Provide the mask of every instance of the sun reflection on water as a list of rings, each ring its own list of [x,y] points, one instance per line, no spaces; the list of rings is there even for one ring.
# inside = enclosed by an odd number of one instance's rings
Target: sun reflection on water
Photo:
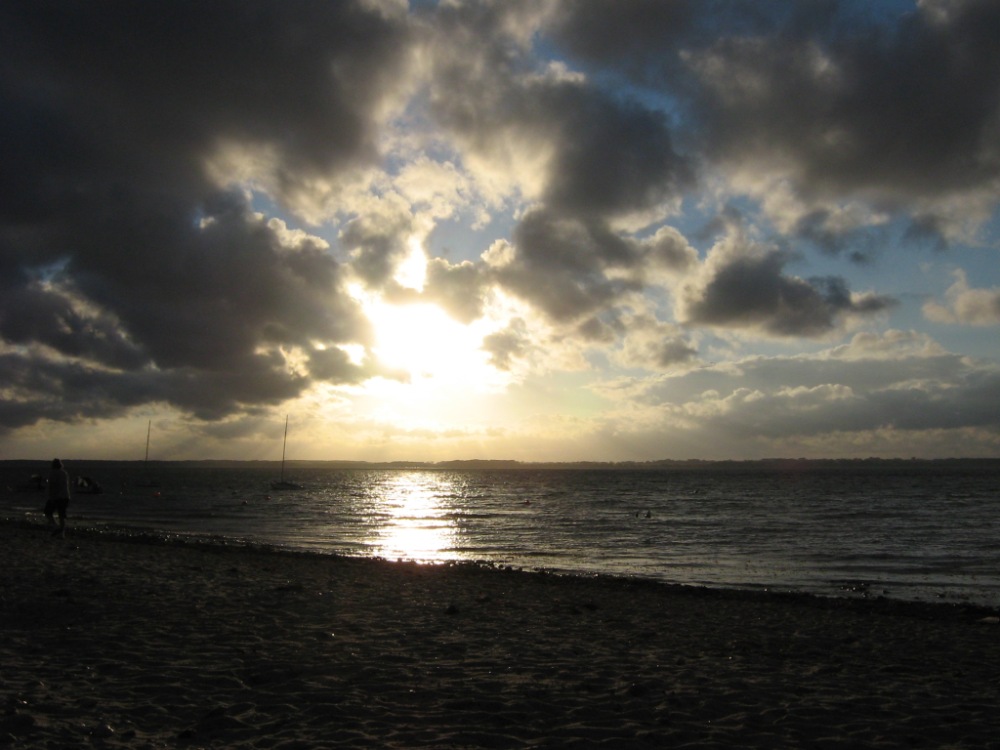
[[[382,488],[379,510],[384,518],[384,525],[381,529],[375,547],[376,554],[387,559],[400,559],[431,563],[443,562],[454,558],[455,539],[458,532],[454,519],[440,500],[452,492],[451,482],[446,475],[432,472],[402,472],[388,478]]]

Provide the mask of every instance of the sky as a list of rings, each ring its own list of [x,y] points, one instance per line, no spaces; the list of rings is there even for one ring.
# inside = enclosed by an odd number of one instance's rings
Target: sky
[[[280,459],[286,415],[289,459],[397,460],[510,459],[523,461],[1000,456],[1000,5],[993,0],[611,0],[269,1],[5,0],[0,15],[0,458],[143,459],[149,426],[151,459]]]

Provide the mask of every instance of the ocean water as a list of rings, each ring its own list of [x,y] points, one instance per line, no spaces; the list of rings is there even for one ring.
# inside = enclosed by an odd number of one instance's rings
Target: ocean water
[[[641,577],[688,585],[807,592],[825,596],[870,597],[961,602],[1000,606],[1000,463],[898,462],[876,468],[852,461],[840,467],[754,464],[672,470],[543,469],[479,470],[409,469],[293,469],[302,490],[273,491],[268,487],[277,472],[266,468],[214,468],[161,464],[148,477],[137,464],[96,466],[89,473],[104,486],[104,494],[74,496],[69,523],[114,533],[209,539],[217,543],[258,544],[325,553],[436,563],[470,561],[534,570]],[[0,517],[40,520],[44,494],[17,488],[29,477],[23,465],[0,468]],[[68,466],[74,476],[85,468]]]

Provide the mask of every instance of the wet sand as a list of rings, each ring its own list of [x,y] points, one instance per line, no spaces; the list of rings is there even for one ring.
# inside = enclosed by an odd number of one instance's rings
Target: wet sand
[[[953,605],[850,600],[707,590],[617,579],[577,578],[457,565],[431,567],[243,548],[107,538],[75,530],[59,540],[38,526],[0,522],[0,748],[306,748],[939,747],[1000,748],[1000,624],[994,611]]]

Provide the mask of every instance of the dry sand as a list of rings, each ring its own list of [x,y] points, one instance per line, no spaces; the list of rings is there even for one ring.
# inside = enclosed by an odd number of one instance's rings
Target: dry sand
[[[433,567],[246,549],[130,541],[74,531],[61,541],[37,526],[0,522],[0,748],[264,748],[991,747],[1000,747],[1000,625],[991,611],[940,604],[909,604],[701,590],[632,581],[562,577],[459,565]]]

